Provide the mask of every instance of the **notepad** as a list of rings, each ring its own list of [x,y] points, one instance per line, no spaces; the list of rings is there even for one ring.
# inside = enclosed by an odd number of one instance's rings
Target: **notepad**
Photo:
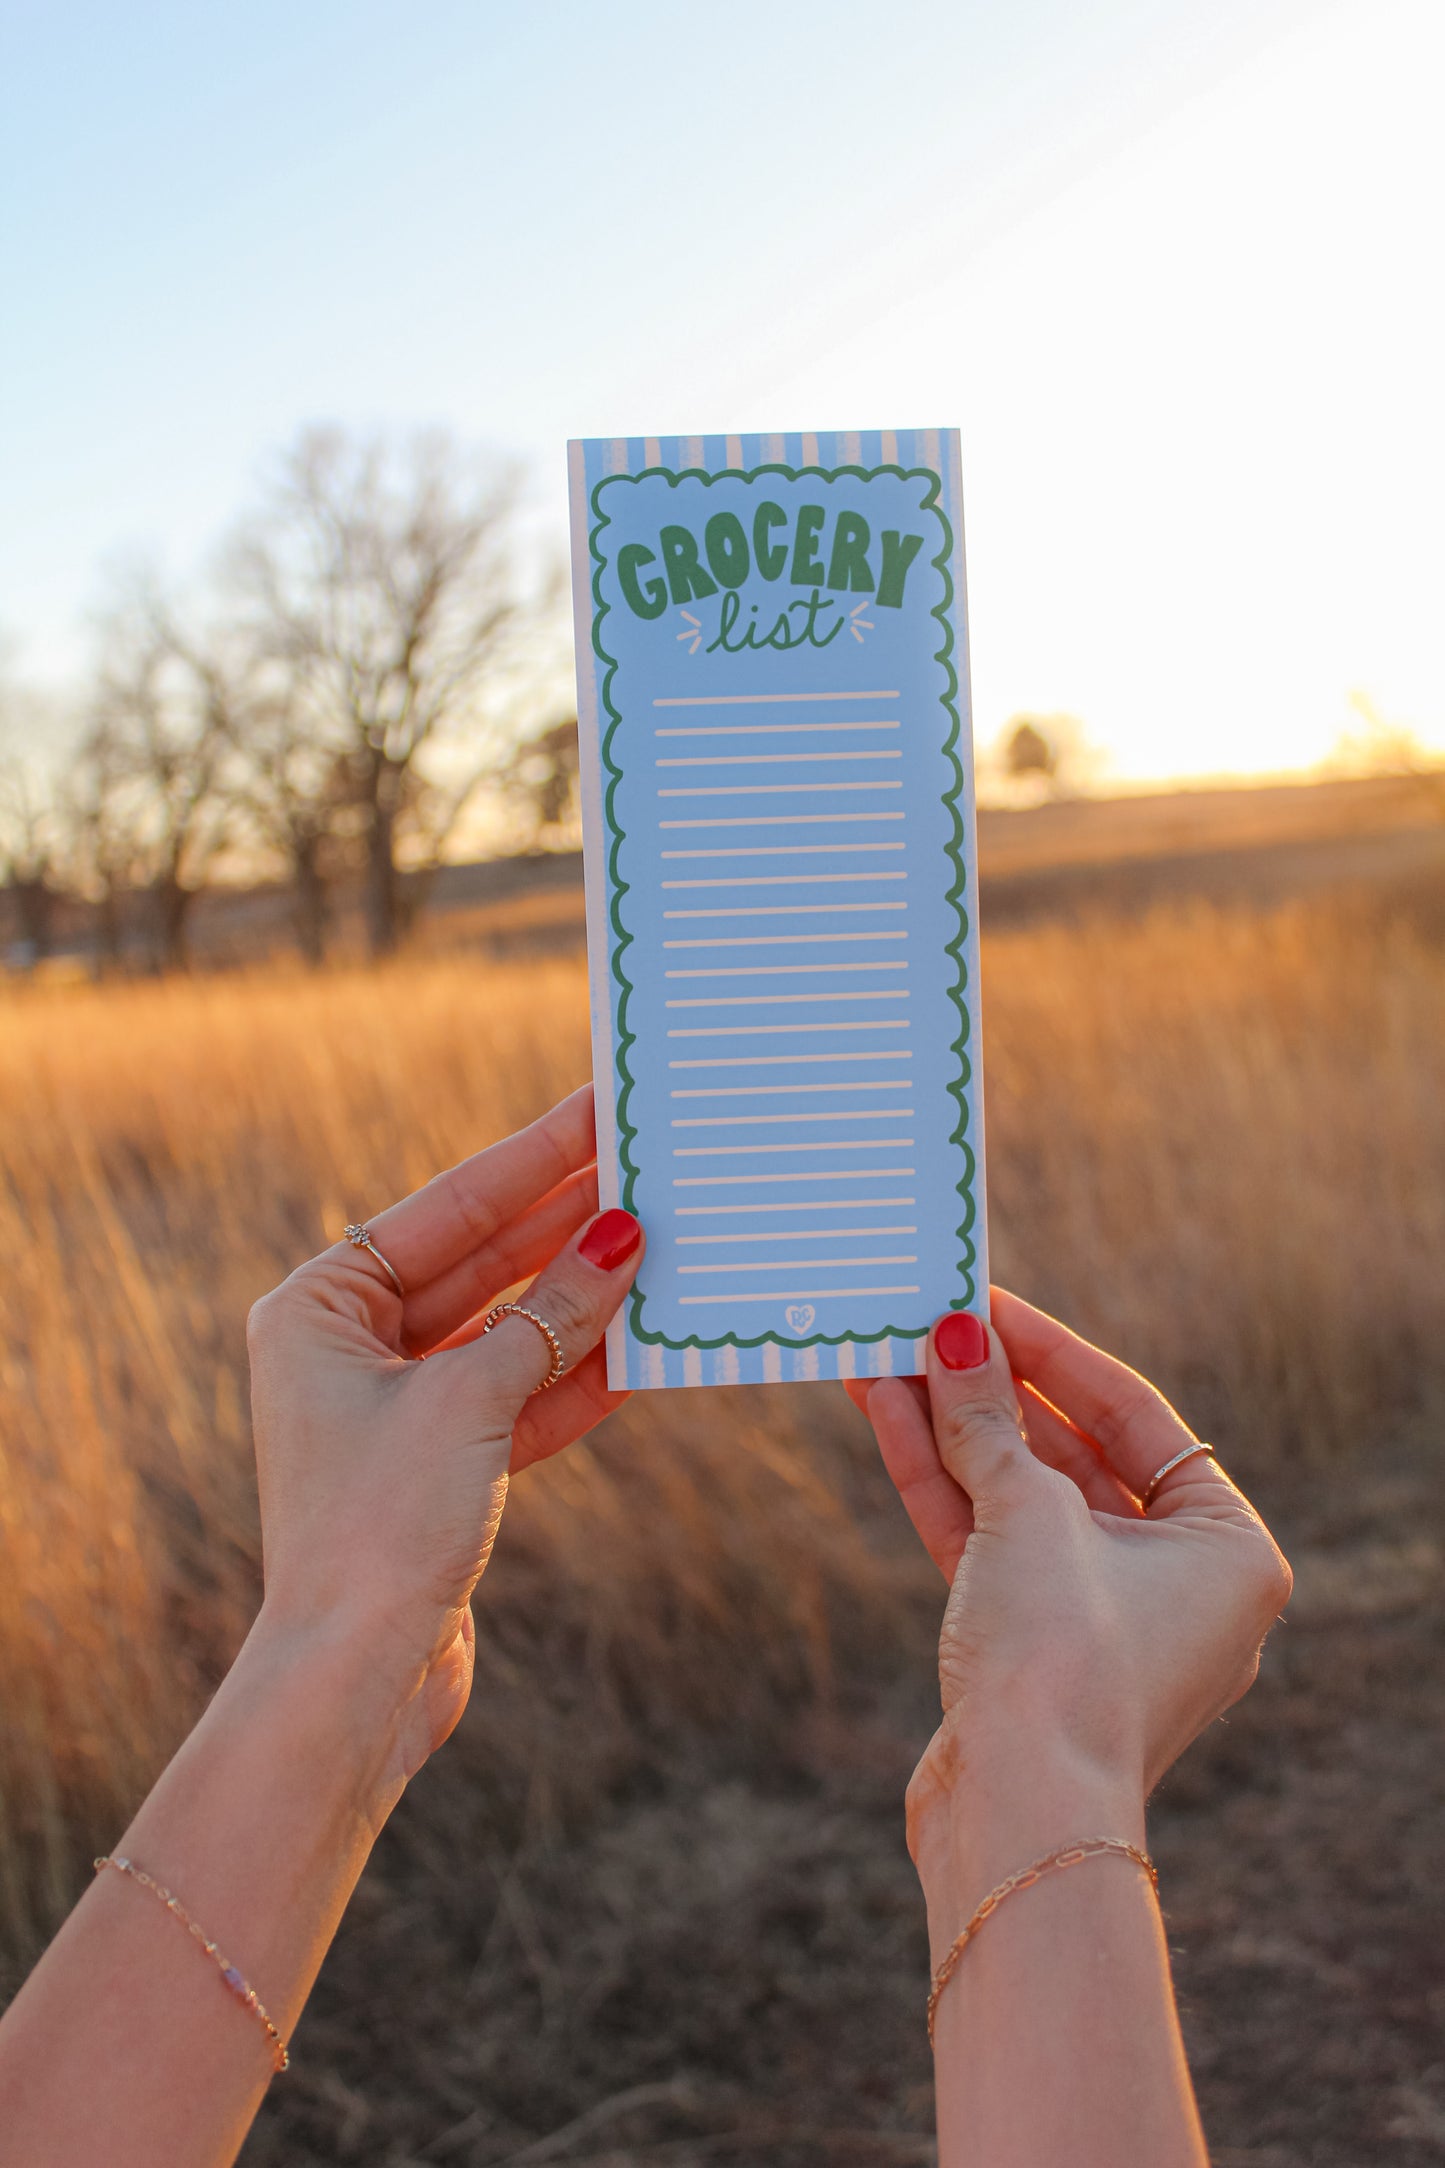
[[[647,1257],[607,1339],[609,1383],[639,1389],[918,1373],[931,1320],[949,1308],[983,1308],[987,1290],[978,995],[976,849],[958,438],[953,431],[576,440],[569,449],[586,887],[601,1202],[635,1212],[647,1230]]]

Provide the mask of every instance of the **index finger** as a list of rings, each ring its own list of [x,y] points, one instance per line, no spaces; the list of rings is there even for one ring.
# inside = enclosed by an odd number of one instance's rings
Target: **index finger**
[[[1140,1497],[1162,1465],[1195,1439],[1192,1432],[1159,1392],[1135,1370],[1076,1335],[1054,1319],[1001,1288],[993,1288],[991,1316],[1015,1372],[1097,1444],[1110,1465],[1135,1495]]]
[[[932,1428],[923,1381],[910,1378],[888,1378],[872,1382],[866,1406],[885,1466],[921,1542],[947,1581],[951,1582],[974,1524],[971,1502],[943,1465]]]
[[[593,1160],[596,1150],[593,1093],[590,1083],[569,1096],[527,1127],[433,1178],[417,1191],[368,1222],[368,1231],[411,1295],[487,1243],[518,1214]]]

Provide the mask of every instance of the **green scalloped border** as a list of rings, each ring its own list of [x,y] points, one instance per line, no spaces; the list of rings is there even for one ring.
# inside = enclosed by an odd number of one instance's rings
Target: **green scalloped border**
[[[884,475],[931,484],[919,510],[934,512],[943,531],[943,545],[932,566],[943,575],[943,595],[931,613],[939,620],[944,642],[933,658],[945,668],[947,683],[940,697],[951,722],[942,750],[953,766],[955,781],[942,800],[951,811],[955,831],[947,847],[956,875],[945,901],[953,904],[959,931],[943,952],[954,959],[957,976],[951,995],[960,1017],[960,1031],[950,1050],[957,1056],[958,1076],[948,1087],[957,1101],[960,1118],[949,1142],[962,1148],[965,1165],[958,1187],[965,1213],[956,1231],[966,1292],[950,1301],[952,1309],[966,1309],[976,1300],[976,1156],[968,1137],[968,1087],[972,1077],[967,968],[963,951],[970,928],[964,899],[967,881],[960,805],[965,779],[958,751],[962,733],[950,614],[955,593],[951,570],[955,536],[941,502],[942,478],[933,468],[895,464],[794,467],[772,461],[748,470],[652,467],[600,477],[588,495],[595,524],[589,529],[589,549],[595,564],[591,585],[593,599],[592,648],[605,669],[599,688],[600,702],[609,720],[600,742],[601,764],[607,776],[602,804],[608,836],[608,914],[614,937],[608,965],[620,988],[614,1058],[620,1084],[616,1104],[624,1206],[631,1211],[638,1169],[630,1151],[636,1132],[627,1119],[627,1104],[635,1084],[625,1059],[637,1036],[628,1028],[627,1005],[633,990],[622,960],[634,938],[622,922],[620,904],[630,885],[622,879],[617,856],[625,836],[615,817],[613,800],[623,773],[610,758],[611,739],[623,719],[611,700],[611,684],[620,665],[602,645],[602,623],[612,607],[602,597],[601,582],[607,561],[599,539],[610,522],[599,502],[604,488],[662,478],[673,488],[685,480],[749,482],[771,474],[790,480],[855,478],[865,482]],[[916,1326],[890,1326],[873,1333],[815,1334],[804,1340],[767,1331],[748,1339],[729,1332],[711,1340],[693,1336],[681,1341],[643,1326],[643,1296],[635,1286],[628,1298],[629,1332],[636,1341],[680,1352],[696,1349],[871,1345],[886,1339],[921,1337]]]

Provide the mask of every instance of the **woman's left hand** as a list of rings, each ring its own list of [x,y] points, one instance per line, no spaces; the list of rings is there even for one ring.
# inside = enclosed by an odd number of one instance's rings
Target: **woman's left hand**
[[[446,1173],[370,1221],[367,1231],[406,1289],[401,1297],[376,1257],[343,1241],[302,1266],[252,1310],[249,1333],[265,1574],[262,1626],[292,1645],[341,1650],[344,1672],[366,1679],[368,1705],[387,1732],[393,1784],[403,1783],[457,1724],[470,1691],[474,1637],[469,1598],[485,1567],[505,1501],[509,1471],[554,1453],[580,1436],[626,1396],[607,1391],[602,1336],[642,1261],[642,1229],[626,1212],[596,1213],[595,1139],[590,1086],[567,1099],[530,1127]],[[552,1362],[547,1340],[526,1318],[507,1316],[483,1338],[480,1316],[499,1293],[541,1268],[523,1300],[554,1328],[566,1361],[560,1380],[537,1396]]]
[[[992,1289],[992,1327],[968,1313],[950,1312],[930,1333],[927,1379],[885,1379],[848,1387],[872,1420],[886,1464],[917,1532],[950,1584],[939,1652],[944,1721],[917,1771],[908,1802],[915,1857],[992,1764],[1036,1802],[1053,1791],[1142,1816],[1144,1798],[1186,1746],[1253,1683],[1265,1634],[1290,1596],[1290,1570],[1258,1514],[1162,1396],[1133,1370],[1001,1288]]]

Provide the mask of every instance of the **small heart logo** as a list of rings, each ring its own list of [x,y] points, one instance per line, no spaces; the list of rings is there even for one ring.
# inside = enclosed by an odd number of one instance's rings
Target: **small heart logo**
[[[806,1333],[815,1322],[816,1312],[812,1304],[793,1304],[785,1310],[785,1320],[791,1331],[800,1336]]]

